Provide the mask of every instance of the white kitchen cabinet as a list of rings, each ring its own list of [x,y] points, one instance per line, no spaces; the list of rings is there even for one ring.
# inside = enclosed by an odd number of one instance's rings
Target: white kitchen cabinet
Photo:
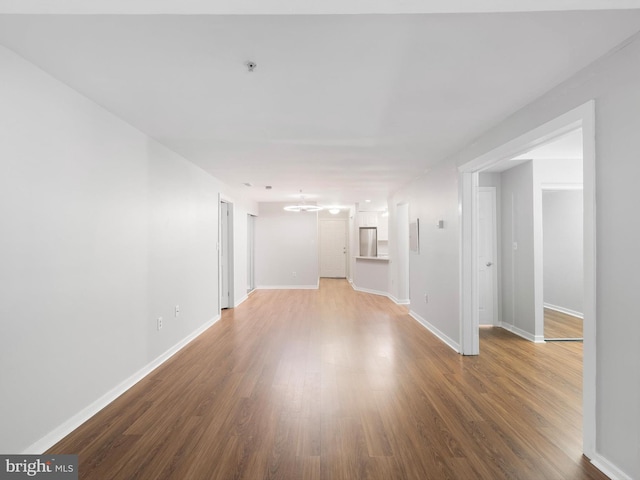
[[[358,212],[357,216],[358,220],[358,227],[378,227],[378,212]]]

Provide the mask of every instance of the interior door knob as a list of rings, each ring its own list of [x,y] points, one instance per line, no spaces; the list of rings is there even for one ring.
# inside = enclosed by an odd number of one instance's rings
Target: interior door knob
[[[489,261],[489,262],[486,263],[486,266],[489,267],[493,265],[493,263]]]

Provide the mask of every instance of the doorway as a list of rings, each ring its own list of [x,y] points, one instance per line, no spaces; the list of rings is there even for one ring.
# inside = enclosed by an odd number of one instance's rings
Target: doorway
[[[543,251],[544,341],[583,341],[583,304],[584,300],[583,289],[583,197],[581,185],[552,186],[542,186]]]
[[[251,293],[255,288],[255,220],[255,216],[251,214],[247,214],[247,293]]]
[[[409,247],[410,243],[409,236],[409,203],[397,204],[396,213],[396,224],[398,256],[398,264],[397,268],[398,274],[398,294],[397,303],[408,305],[410,302],[410,285],[409,262],[410,258]]]
[[[219,274],[220,278],[219,285],[219,301],[220,309],[232,308],[233,304],[233,284],[234,280],[233,273],[233,204],[224,200],[220,200],[219,233],[220,236],[219,241]]]
[[[583,361],[583,450],[586,457],[593,458],[595,454],[596,404],[596,362],[595,275],[595,111],[594,102],[590,101],[482,155],[459,167],[459,179],[461,214],[461,293],[460,302],[461,322],[460,337],[461,353],[468,355],[480,354],[479,341],[478,247],[477,242],[478,228],[477,195],[479,184],[479,172],[520,155],[575,130],[582,129],[583,164],[584,252],[584,311],[583,332],[584,338]],[[542,303],[542,288],[536,288],[535,293]],[[536,320],[536,328],[543,326],[542,318]],[[541,283],[541,270],[535,275]],[[517,243],[509,246],[517,248]]]

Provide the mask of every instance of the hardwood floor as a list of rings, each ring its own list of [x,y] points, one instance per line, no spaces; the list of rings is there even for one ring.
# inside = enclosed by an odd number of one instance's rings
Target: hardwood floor
[[[581,456],[581,343],[532,344],[499,328],[481,330],[481,355],[462,358],[409,317],[406,310],[383,297],[353,291],[345,280],[322,279],[320,290],[256,290],[242,306],[224,312],[223,318],[191,344],[50,450],[50,453],[79,453],[81,479],[317,479],[606,479]]]
[[[545,308],[544,311],[544,334],[545,338],[583,338],[583,320],[577,317],[569,315],[553,310]]]

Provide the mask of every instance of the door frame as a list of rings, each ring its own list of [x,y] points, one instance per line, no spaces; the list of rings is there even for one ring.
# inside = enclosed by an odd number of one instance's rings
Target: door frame
[[[247,217],[247,291],[247,295],[255,290],[255,226],[256,216],[248,212]]]
[[[583,452],[589,458],[594,458],[596,451],[596,271],[596,260],[595,123],[595,102],[592,100],[464,164],[459,167],[460,235],[460,337],[461,353],[468,355],[479,355],[478,298],[478,277],[473,272],[477,271],[477,200],[478,176],[480,171],[505,160],[512,158],[565,134],[581,128],[583,141],[584,235],[584,292],[585,300],[584,311],[583,390]]]
[[[350,254],[349,243],[349,237],[348,218],[338,217],[331,218],[327,217],[328,218],[319,218],[318,233],[319,240],[318,243],[318,271],[319,277],[322,277],[322,241],[324,232],[323,227],[325,222],[342,222],[344,225],[344,233],[345,231],[344,240],[344,267],[345,277],[326,277],[329,278],[348,278],[348,264],[347,260]]]
[[[234,308],[234,260],[233,237],[233,227],[234,223],[233,218],[233,203],[219,194],[218,205],[218,216],[219,220],[218,225],[218,312],[220,315],[222,310],[223,280],[222,263],[223,247],[223,223],[225,220],[222,215],[222,203],[227,204],[228,213],[227,222],[227,231],[228,261],[227,278],[229,290],[228,306],[224,308]]]
[[[407,202],[403,202],[396,205],[396,234],[398,259],[397,260],[398,266],[396,270],[398,275],[397,303],[403,305],[410,305],[410,274],[409,267],[410,263],[409,242],[409,218],[410,220],[409,210],[410,206]]]

